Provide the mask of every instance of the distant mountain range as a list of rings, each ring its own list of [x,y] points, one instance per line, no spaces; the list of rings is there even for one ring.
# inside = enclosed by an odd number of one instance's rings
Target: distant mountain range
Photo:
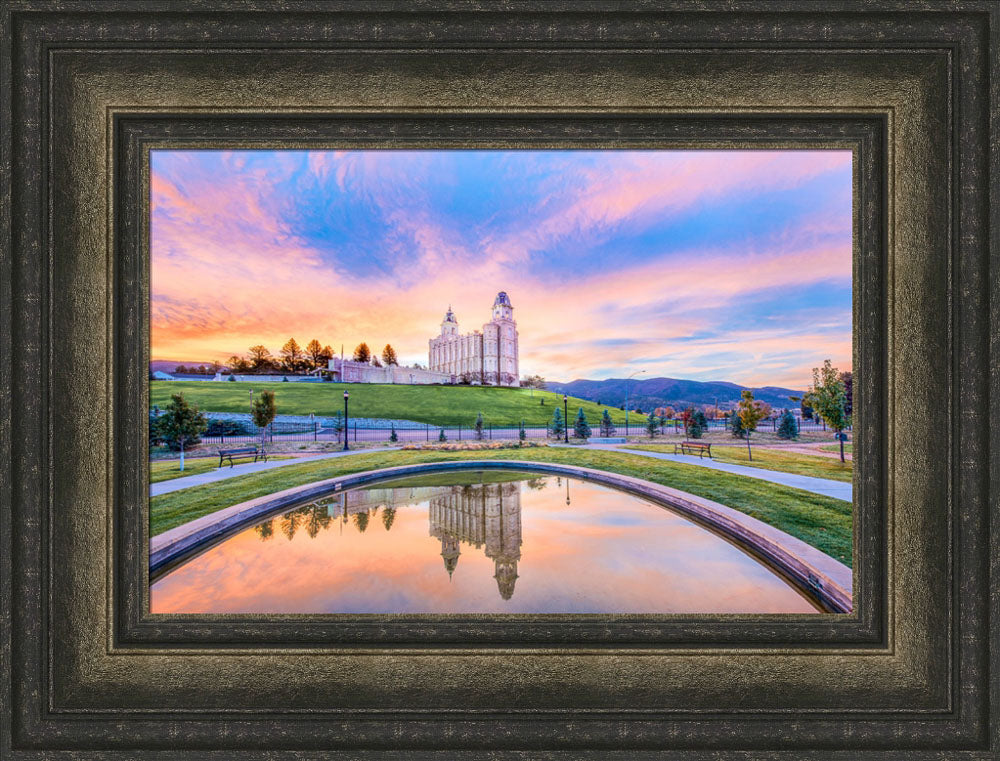
[[[668,378],[640,379],[575,380],[567,383],[547,382],[546,388],[557,393],[562,393],[613,407],[619,407],[624,404],[627,384],[630,409],[640,409],[646,411],[663,406],[671,406],[677,409],[691,406],[719,404],[722,408],[732,407],[739,401],[742,391],[747,387],[728,382],[705,382]],[[790,401],[789,396],[801,396],[803,391],[770,386],[751,389],[755,399],[766,402],[776,409],[799,406],[797,402]]]
[[[202,365],[208,366],[212,363],[201,361],[202,362],[171,360],[152,360],[150,363],[150,371],[161,371],[169,373],[173,372],[177,366],[196,367]]]

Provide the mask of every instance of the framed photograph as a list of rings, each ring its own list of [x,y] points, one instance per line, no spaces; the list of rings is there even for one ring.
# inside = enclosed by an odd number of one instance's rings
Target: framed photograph
[[[0,757],[263,757],[994,758],[1000,748],[995,692],[998,435],[989,423],[1000,361],[996,235],[997,5],[846,2],[822,8],[787,2],[498,5],[358,3],[160,5],[119,1],[60,6],[18,1],[4,6],[3,164],[6,199],[0,285],[2,661]]]

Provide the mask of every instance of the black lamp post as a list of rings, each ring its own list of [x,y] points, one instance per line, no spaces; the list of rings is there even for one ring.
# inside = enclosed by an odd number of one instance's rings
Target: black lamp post
[[[344,416],[345,420],[344,435],[344,445],[343,449],[346,451],[349,450],[348,442],[349,426],[348,405],[349,393],[345,389],[344,396]]]
[[[568,445],[568,397],[565,393],[563,398],[564,404],[564,440]]]

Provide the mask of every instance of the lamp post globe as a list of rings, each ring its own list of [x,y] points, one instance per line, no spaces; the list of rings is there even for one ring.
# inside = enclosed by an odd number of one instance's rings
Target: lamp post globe
[[[349,425],[348,406],[349,392],[345,390],[344,393],[344,439],[344,451],[349,450],[348,439]]]

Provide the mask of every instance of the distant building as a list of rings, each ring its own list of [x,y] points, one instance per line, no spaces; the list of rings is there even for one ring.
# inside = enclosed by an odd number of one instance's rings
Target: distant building
[[[429,340],[429,370],[437,372],[451,374],[461,381],[488,385],[519,386],[518,333],[513,315],[513,307],[506,292],[500,291],[494,302],[491,321],[483,325],[483,330],[459,335],[457,320],[450,305],[441,324],[440,335]]]
[[[456,382],[455,376],[448,373],[434,372],[417,368],[394,365],[379,367],[366,363],[337,358],[331,358],[326,369],[321,370],[323,375],[337,382],[372,383],[421,385],[432,384],[452,384]]]

